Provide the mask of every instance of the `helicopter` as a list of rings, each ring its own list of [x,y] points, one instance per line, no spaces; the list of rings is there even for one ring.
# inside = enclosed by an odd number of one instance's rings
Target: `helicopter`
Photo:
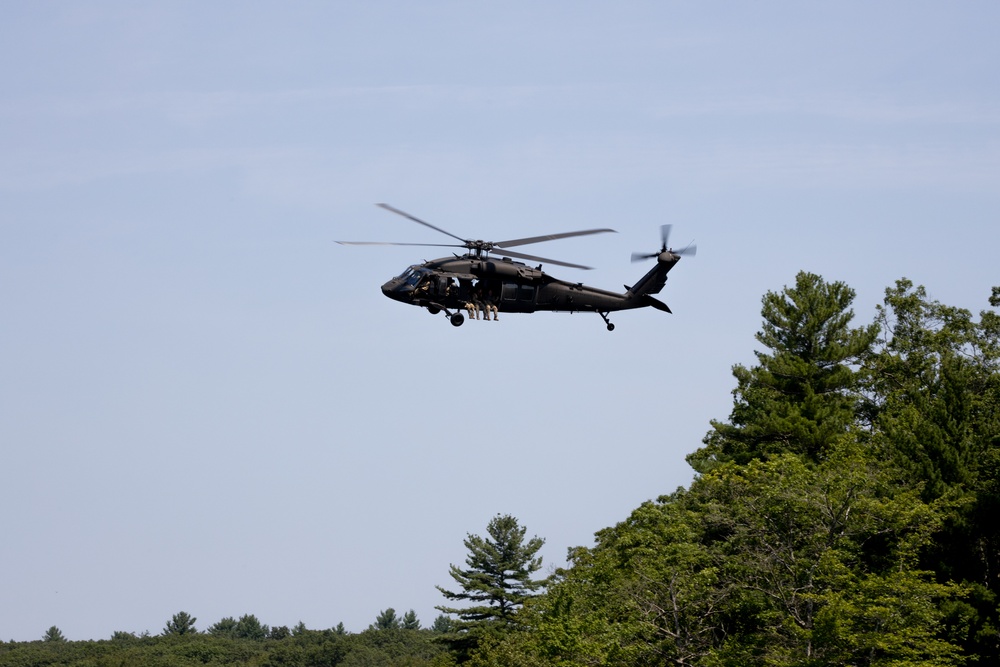
[[[540,311],[571,312],[594,312],[600,315],[609,331],[616,329],[608,315],[615,311],[649,307],[668,313],[672,312],[665,303],[653,297],[661,291],[667,279],[667,274],[683,256],[694,256],[697,249],[693,244],[676,251],[668,247],[671,225],[661,225],[661,249],[651,253],[632,253],[632,262],[655,259],[657,263],[632,286],[625,285],[625,292],[618,293],[555,278],[542,271],[542,263],[587,270],[592,267],[521,253],[508,248],[566,238],[616,232],[606,228],[582,230],[494,242],[463,238],[387,204],[380,202],[377,206],[460,241],[452,244],[337,241],[343,245],[390,245],[464,248],[466,253],[413,265],[381,286],[383,294],[393,300],[427,309],[432,314],[443,313],[454,327],[461,326],[465,320],[464,309],[471,318],[478,319],[481,312],[487,320],[491,313],[495,322],[499,313],[532,313]],[[514,260],[515,258],[540,263],[535,267]]]

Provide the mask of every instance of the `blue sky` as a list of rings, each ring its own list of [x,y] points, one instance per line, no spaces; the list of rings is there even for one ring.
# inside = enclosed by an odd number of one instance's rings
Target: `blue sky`
[[[3,456],[0,640],[32,640],[55,624],[71,639],[103,639],[117,630],[158,633],[173,614],[184,609],[204,628],[224,617],[253,613],[265,624],[363,630],[384,608],[414,609],[425,626],[433,622],[450,563],[463,564],[465,534],[483,533],[491,516],[509,512],[542,538],[547,568],[642,503],[692,480],[684,458],[731,408],[732,364],[753,362],[762,296],[807,270],[854,287],[856,323],[869,323],[886,288],[903,276],[925,286],[933,299],[979,312],[999,279],[995,257],[1000,240],[1000,50],[994,36],[1000,10],[990,3],[431,2],[5,3],[0,32],[0,441]],[[553,275],[611,289],[633,282],[647,267],[629,263],[630,252],[657,250],[659,225],[673,223],[675,246],[697,241],[699,256],[681,260],[661,296],[675,312],[620,312],[610,334],[596,315],[539,313],[452,328],[444,318],[385,299],[377,288],[408,265],[444,254],[429,248],[339,246],[335,240],[448,242],[446,238],[372,205],[385,201],[461,236],[493,240],[608,226],[619,233],[532,246],[533,253],[597,267],[589,272],[547,267]]]

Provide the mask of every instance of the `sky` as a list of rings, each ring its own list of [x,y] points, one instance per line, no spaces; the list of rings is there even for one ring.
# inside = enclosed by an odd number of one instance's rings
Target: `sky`
[[[364,630],[383,609],[414,610],[425,627],[434,622],[451,563],[464,566],[466,534],[484,535],[491,517],[508,513],[545,542],[543,574],[643,503],[691,483],[686,457],[732,408],[733,364],[753,364],[763,294],[792,285],[802,269],[853,287],[856,325],[871,323],[886,288],[905,276],[943,303],[980,312],[1000,279],[995,258],[1000,241],[1000,5],[984,2],[369,2],[8,2],[0,3],[0,568],[0,640],[34,641],[54,624],[71,640],[108,638],[116,631],[159,633],[174,613],[188,611],[202,631],[224,617],[254,614],[263,624]],[[448,254],[437,248],[337,245],[336,240],[450,243],[448,238],[373,205],[384,201],[461,237],[493,241],[607,226],[619,232],[534,245],[523,251],[595,267],[591,272],[546,265],[553,276],[617,291],[650,268],[629,262],[631,252],[658,250],[660,224],[673,224],[672,246],[697,243],[698,255],[681,259],[660,296],[674,314],[647,309],[612,314],[614,333],[594,313],[513,315],[461,325],[385,298],[378,287],[408,266]]]

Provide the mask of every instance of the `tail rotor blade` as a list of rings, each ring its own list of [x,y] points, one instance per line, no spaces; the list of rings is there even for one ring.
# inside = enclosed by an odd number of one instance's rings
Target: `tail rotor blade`
[[[672,224],[665,224],[661,226],[662,249],[665,250],[669,248],[669,239],[671,232],[672,228]]]
[[[697,246],[692,242],[686,247],[676,251],[671,251],[675,254],[681,256],[695,256],[697,253]]]
[[[685,247],[676,251],[670,248],[669,241],[672,229],[672,224],[665,224],[660,227],[662,246],[658,252],[648,253],[632,252],[631,259],[632,263],[660,257],[664,253],[670,253],[677,256],[694,256],[697,251],[697,246],[692,242]]]

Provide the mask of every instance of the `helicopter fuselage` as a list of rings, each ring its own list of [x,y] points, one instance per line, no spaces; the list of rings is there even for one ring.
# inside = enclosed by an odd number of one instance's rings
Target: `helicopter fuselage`
[[[659,292],[666,280],[666,275],[681,257],[667,251],[658,256],[656,265],[633,286],[620,293],[558,279],[541,271],[541,265],[533,267],[506,257],[483,257],[472,254],[438,259],[409,267],[400,275],[386,282],[381,291],[391,299],[428,309],[432,312],[467,309],[469,304],[489,303],[502,313],[530,313],[539,311],[598,312],[613,329],[606,316],[609,312],[650,306],[670,313],[669,307],[650,296]]]

